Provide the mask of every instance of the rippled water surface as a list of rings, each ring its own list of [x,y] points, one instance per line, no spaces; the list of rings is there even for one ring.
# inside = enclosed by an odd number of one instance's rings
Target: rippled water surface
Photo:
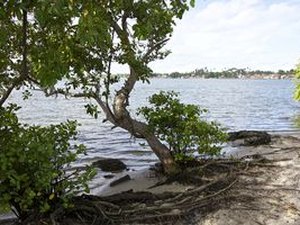
[[[298,132],[299,130],[295,125],[295,120],[300,112],[300,103],[295,102],[292,98],[292,95],[294,86],[292,81],[288,80],[225,80],[181,79],[152,79],[150,85],[146,84],[138,84],[135,89],[131,97],[130,109],[133,113],[137,107],[147,104],[147,97],[161,90],[174,90],[181,93],[181,98],[184,102],[196,104],[209,109],[207,119],[219,121],[223,126],[227,127],[231,130],[251,129],[258,130],[265,130],[273,132]],[[10,100],[18,103],[23,106],[19,113],[22,121],[33,124],[45,124],[62,122],[68,119],[77,120],[81,123],[79,139],[88,147],[88,154],[82,157],[78,165],[89,163],[97,158],[110,157],[122,159],[130,168],[139,169],[147,167],[157,161],[156,157],[152,153],[147,147],[143,147],[139,144],[142,140],[134,140],[124,131],[118,128],[112,130],[110,124],[101,122],[104,117],[96,120],[85,114],[84,106],[85,102],[81,99],[74,99],[68,100],[63,97],[53,98],[45,98],[41,92],[37,92],[28,100],[23,102],[20,93],[14,93]]]

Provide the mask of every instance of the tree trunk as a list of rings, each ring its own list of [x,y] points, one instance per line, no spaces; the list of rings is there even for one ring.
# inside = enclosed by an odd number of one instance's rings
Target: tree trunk
[[[130,119],[133,121],[131,121],[133,128],[137,133],[138,134],[146,140],[152,150],[156,155],[159,159],[162,164],[165,173],[170,174],[176,173],[178,171],[178,167],[174,160],[173,156],[171,154],[170,150],[163,144],[160,141],[150,130],[149,132],[149,127],[145,124],[135,120]]]
[[[145,139],[153,151],[159,159],[162,164],[165,173],[170,174],[174,174],[178,172],[178,166],[175,162],[174,159],[171,154],[169,149],[163,144],[162,144],[154,134],[149,134],[149,136],[146,136]]]
[[[169,149],[163,144],[159,140],[149,129],[148,125],[144,123],[137,121],[131,117],[129,111],[128,113],[127,107],[129,104],[129,96],[133,89],[135,84],[139,77],[136,71],[140,71],[139,65],[137,69],[137,63],[147,63],[147,57],[155,50],[160,49],[167,40],[167,39],[160,42],[150,48],[141,60],[131,46],[135,45],[130,42],[130,35],[128,29],[128,21],[127,23],[128,16],[125,11],[124,15],[123,13],[121,24],[118,23],[113,16],[113,12],[108,12],[108,15],[111,19],[111,25],[114,30],[119,38],[121,42],[122,49],[129,59],[127,63],[130,70],[130,74],[123,86],[115,95],[112,110],[111,110],[109,106],[104,104],[98,97],[96,100],[100,105],[102,109],[107,115],[107,119],[115,125],[124,129],[131,133],[134,137],[144,138],[161,162],[165,172],[168,174],[175,173],[177,170],[177,166],[173,158]]]
[[[128,106],[128,93],[125,88],[126,84],[121,90],[117,92],[114,101],[113,109],[114,119],[114,124],[130,132],[133,136],[145,139],[162,164],[165,173],[169,174],[173,174],[178,171],[178,167],[174,160],[173,156],[171,154],[170,150],[162,143],[160,141],[149,129],[148,125],[139,121],[132,119],[126,107]]]

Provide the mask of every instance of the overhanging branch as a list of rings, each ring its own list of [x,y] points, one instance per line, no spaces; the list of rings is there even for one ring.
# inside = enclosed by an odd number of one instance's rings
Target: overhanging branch
[[[149,58],[149,57],[153,52],[162,48],[167,41],[169,41],[169,38],[165,38],[167,39],[164,39],[154,44],[150,45],[148,50],[144,56],[143,55],[142,61],[146,63],[148,62]]]

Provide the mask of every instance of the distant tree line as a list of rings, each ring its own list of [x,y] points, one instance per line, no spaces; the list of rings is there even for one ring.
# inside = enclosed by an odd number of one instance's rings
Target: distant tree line
[[[197,69],[191,72],[186,72],[180,73],[182,72],[162,73],[154,73],[150,76],[153,77],[157,77],[178,78],[207,78],[205,79],[214,78],[228,78],[237,79],[242,78],[240,79],[247,78],[265,78],[282,79],[291,78],[294,73],[294,69],[288,70],[279,70],[275,72],[273,71],[252,70],[246,69],[242,69],[232,68],[221,71],[212,71],[205,67],[206,68]]]

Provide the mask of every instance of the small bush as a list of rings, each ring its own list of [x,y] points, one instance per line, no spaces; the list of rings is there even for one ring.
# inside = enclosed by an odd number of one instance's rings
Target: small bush
[[[0,202],[2,208],[10,207],[19,218],[23,219],[34,213],[44,213],[53,210],[58,206],[62,205],[67,207],[70,198],[81,190],[89,191],[87,183],[94,175],[94,171],[91,167],[84,171],[66,171],[70,164],[75,161],[78,155],[85,152],[85,147],[82,145],[71,145],[70,140],[76,140],[76,122],[69,121],[65,123],[57,125],[52,125],[47,127],[23,125],[19,123],[18,119],[15,113],[16,106],[12,106],[5,108],[0,108]]]
[[[147,121],[152,132],[159,137],[159,139],[167,144],[175,159],[175,160],[180,161],[193,160],[193,153],[197,152],[201,154],[211,155],[215,155],[219,154],[221,149],[220,144],[226,141],[227,136],[216,122],[209,122],[201,119],[201,114],[207,111],[195,105],[181,103],[178,98],[178,94],[174,92],[160,92],[159,94],[155,94],[149,98],[150,106],[139,108],[138,113],[143,115]]]

